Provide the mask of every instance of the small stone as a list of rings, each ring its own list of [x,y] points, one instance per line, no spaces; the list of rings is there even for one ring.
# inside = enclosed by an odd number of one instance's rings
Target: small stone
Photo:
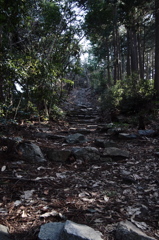
[[[73,155],[74,154],[77,159],[81,159],[93,161],[98,161],[100,159],[100,155],[98,149],[94,147],[85,147],[81,148],[77,147],[78,148],[73,148],[72,151]]]
[[[128,176],[132,173],[130,171],[122,170],[121,169],[120,174],[124,176]]]
[[[103,148],[111,147],[115,147],[116,145],[117,144],[113,141],[108,141],[104,139],[95,139],[95,146]]]
[[[86,142],[86,139],[84,135],[79,133],[75,133],[77,134],[72,134],[67,136],[65,139],[66,142],[72,144],[78,143],[82,143]]]
[[[137,137],[137,135],[132,133],[132,134],[123,133],[119,133],[119,137],[123,139],[136,139]]]

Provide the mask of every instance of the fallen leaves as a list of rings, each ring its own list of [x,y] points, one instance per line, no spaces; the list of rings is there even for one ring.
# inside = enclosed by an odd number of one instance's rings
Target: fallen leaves
[[[127,149],[130,153],[130,158],[121,161],[103,162],[98,161],[97,163],[85,162],[80,159],[74,163],[61,165],[50,162],[43,164],[31,164],[19,160],[15,161],[0,161],[0,169],[1,173],[0,180],[0,218],[1,223],[8,222],[8,225],[13,233],[18,235],[22,231],[24,237],[26,231],[31,231],[28,236],[25,236],[26,240],[36,239],[37,228],[45,222],[54,221],[61,221],[68,219],[80,223],[86,224],[105,233],[105,239],[108,239],[106,234],[113,234],[113,229],[113,225],[124,219],[129,219],[138,227],[143,230],[150,232],[154,237],[159,234],[157,230],[159,226],[158,218],[159,212],[159,162],[158,155],[156,154],[159,143],[159,139],[143,138],[130,141],[114,139],[119,148]],[[94,137],[92,133],[89,144],[93,145]],[[35,235],[30,229],[34,226],[35,228]],[[19,235],[19,239],[24,239]],[[109,237],[113,240],[113,235]],[[106,138],[108,136],[102,135]]]

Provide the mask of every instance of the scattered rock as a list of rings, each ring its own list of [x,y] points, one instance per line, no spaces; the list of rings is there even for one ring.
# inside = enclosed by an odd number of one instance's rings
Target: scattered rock
[[[157,132],[151,129],[148,130],[138,130],[139,135],[148,137],[152,137],[156,136],[157,133],[155,133]]]
[[[148,236],[144,233],[142,231],[129,221],[125,220],[127,221],[120,222],[118,226],[117,227],[115,235],[116,239],[117,240],[155,240],[155,239]]]
[[[22,142],[21,144],[20,142],[16,148],[19,155],[21,155],[22,158],[25,159],[30,162],[44,162],[46,161],[40,148],[35,144],[31,142]]]
[[[92,131],[91,130],[84,128],[80,129],[78,129],[78,132],[81,134],[88,134]]]
[[[125,133],[119,133],[119,137],[123,139],[136,139],[137,137],[137,135],[132,133],[131,134]]]
[[[76,147],[78,148],[73,148],[72,151],[76,158],[79,159],[94,161],[98,161],[100,159],[100,155],[98,149],[94,147],[88,147],[80,148]]]
[[[124,184],[125,184],[129,185],[134,183],[134,184],[138,182],[132,177],[134,176],[125,176],[127,175],[123,176],[125,175],[121,176]]]
[[[114,125],[113,123],[108,123],[110,124],[106,124],[98,125],[97,131],[98,130],[102,132],[107,132],[110,128],[111,130]]]
[[[128,158],[129,156],[129,152],[124,150],[122,150],[118,148],[112,147],[108,147],[110,148],[105,148],[103,154],[105,156],[113,157],[117,157]]]
[[[70,144],[81,143],[83,143],[87,141],[84,135],[79,133],[75,133],[77,134],[72,134],[67,136],[65,139],[66,142]]]
[[[6,226],[2,225],[0,225],[0,240],[11,240],[10,235],[8,232],[8,228]]]
[[[65,136],[61,135],[54,135],[50,133],[40,132],[37,133],[36,134],[35,132],[34,137],[45,139],[46,139],[46,138],[54,140],[65,139]]]
[[[120,172],[121,175],[124,176],[128,176],[132,173],[129,171],[127,171],[122,169]]]
[[[48,138],[48,137],[50,134],[43,132],[36,132],[35,134],[34,132],[34,137],[39,138],[45,139]]]
[[[67,161],[70,156],[72,151],[68,149],[62,150],[58,150],[50,148],[45,148],[44,151],[46,154],[47,158],[49,161],[58,162],[63,162]]]
[[[23,139],[20,137],[8,137],[10,138],[6,137],[0,137],[0,146],[7,146],[8,153],[9,152],[13,152],[11,153],[15,152],[16,147],[19,143],[23,142]]]
[[[114,160],[110,157],[101,156],[100,159],[100,160],[103,164],[105,161],[105,163],[112,162]]]
[[[68,220],[64,223],[59,222],[53,223],[51,222],[43,225],[41,226],[40,231],[38,236],[39,240],[82,240],[102,240],[101,236],[101,233],[96,231],[92,228],[88,226],[80,224],[75,223],[71,221]]]
[[[110,135],[119,135],[119,133],[123,131],[121,128],[111,128],[113,129],[108,129],[107,133]]]
[[[67,220],[64,226],[64,228],[61,234],[60,239],[61,240],[102,240],[101,235],[100,233],[96,231],[92,228],[88,226],[80,224],[75,223],[71,221]]]
[[[40,231],[38,235],[39,240],[60,240],[60,236],[62,231],[63,231],[64,225],[66,223],[58,222],[49,222],[51,223],[47,223],[41,226]]]
[[[95,146],[98,147],[104,148],[111,147],[115,147],[116,145],[114,141],[108,141],[104,139],[95,139]]]
[[[158,158],[159,156],[159,152],[155,152],[155,154]]]

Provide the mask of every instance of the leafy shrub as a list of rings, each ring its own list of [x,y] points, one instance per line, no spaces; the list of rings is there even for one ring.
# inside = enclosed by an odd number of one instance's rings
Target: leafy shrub
[[[134,87],[133,80],[134,79],[129,78],[123,81],[118,81],[115,85],[108,89],[104,90],[100,97],[101,106],[102,110],[107,109],[112,109],[117,108],[123,113],[133,114],[134,113],[138,113],[145,109],[152,99],[154,95],[153,84],[153,82],[144,80],[137,82],[135,86]]]

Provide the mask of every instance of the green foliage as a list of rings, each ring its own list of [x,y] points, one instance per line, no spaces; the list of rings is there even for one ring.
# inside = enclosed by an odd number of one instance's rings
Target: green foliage
[[[138,113],[142,111],[146,108],[147,104],[149,104],[152,99],[154,95],[153,85],[153,81],[151,80],[147,81],[145,80],[137,82],[135,86],[134,85],[134,80],[131,78],[129,78],[124,81],[118,81],[115,85],[110,88],[105,90],[100,97],[102,109],[108,108],[110,109],[117,108],[123,113],[131,114],[136,113]]]
[[[52,108],[50,116],[50,119],[56,120],[59,119],[57,120],[61,119],[64,119],[65,115],[66,115],[64,111],[59,107],[56,105],[55,104]]]
[[[80,35],[80,28],[74,24],[75,17],[71,8],[71,1],[67,2],[67,1],[62,2],[59,0],[48,1],[38,0],[35,5],[32,0],[14,1],[7,1],[1,0],[0,18],[3,24],[0,24],[1,31],[0,48],[0,53],[1,59],[0,66],[1,70],[0,87],[0,101],[2,101],[4,106],[0,107],[0,115],[6,117],[24,117],[26,112],[28,118],[33,113],[39,116],[44,115],[48,116],[52,111],[60,115],[58,110],[55,111],[54,106],[58,106],[59,102],[65,93],[63,89],[65,85],[72,85],[73,81],[67,78],[68,73],[72,72],[76,73],[79,68],[79,41],[76,37]],[[23,94],[22,98],[16,84],[19,85]]]
[[[51,30],[49,29],[53,27],[55,30],[55,26],[59,24],[61,20],[62,17],[60,11],[59,7],[57,6],[55,2],[42,2],[40,5],[40,6],[42,10],[42,20],[44,27],[45,31]]]

